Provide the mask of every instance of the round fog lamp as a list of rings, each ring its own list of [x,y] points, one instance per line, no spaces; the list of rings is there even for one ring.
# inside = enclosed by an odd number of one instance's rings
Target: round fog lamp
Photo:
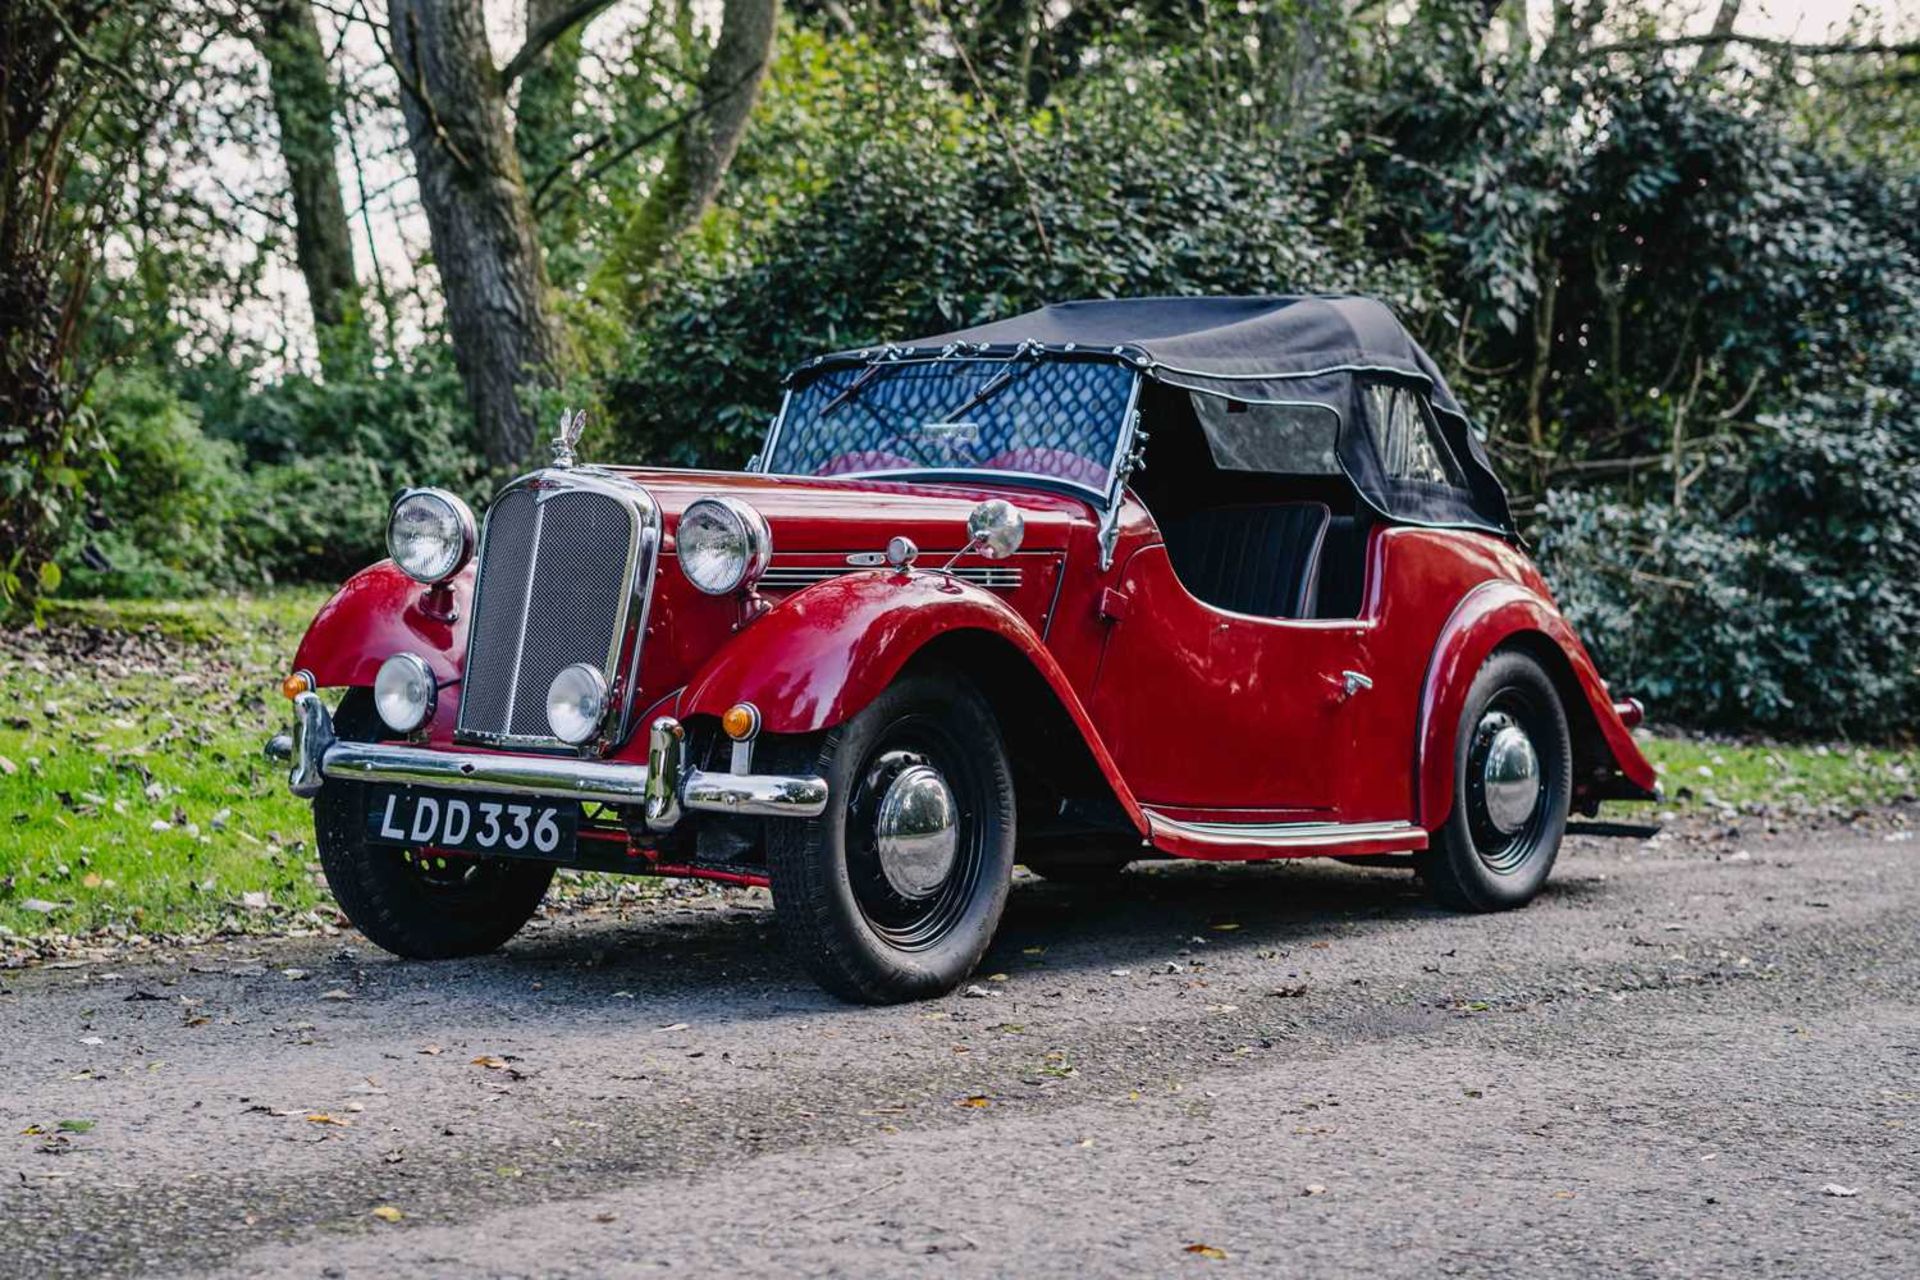
[[[374,683],[374,700],[381,719],[395,732],[410,733],[430,719],[435,704],[436,681],[426,662],[416,655],[403,652],[390,657],[380,667]]]
[[[547,696],[547,713],[550,727],[555,737],[572,745],[580,745],[590,741],[598,730],[607,708],[608,686],[603,673],[593,666],[583,663],[569,666],[559,672],[550,685]]]

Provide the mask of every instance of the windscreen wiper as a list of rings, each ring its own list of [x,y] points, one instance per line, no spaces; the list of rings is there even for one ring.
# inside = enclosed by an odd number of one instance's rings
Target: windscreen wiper
[[[996,396],[1018,377],[1038,367],[1039,362],[1035,361],[1020,369],[1008,368],[998,373],[963,403],[941,418],[923,425],[931,426],[950,424]]]
[[[863,369],[849,385],[836,395],[822,408],[819,417],[823,419],[856,398],[863,389],[887,366],[875,361]]]

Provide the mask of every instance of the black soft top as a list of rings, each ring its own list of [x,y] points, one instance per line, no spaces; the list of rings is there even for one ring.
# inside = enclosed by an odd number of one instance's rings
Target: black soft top
[[[1385,515],[1414,523],[1475,526],[1510,534],[1514,527],[1506,496],[1469,421],[1433,361],[1383,302],[1361,296],[1181,297],[1069,301],[954,332],[818,357],[793,372],[794,383],[801,386],[825,369],[886,358],[934,358],[941,355],[1010,356],[1022,351],[1122,360],[1158,381],[1250,404],[1323,404],[1341,415],[1340,462],[1364,498]],[[1364,390],[1385,381],[1413,389],[1431,409],[1438,433],[1459,465],[1464,483],[1442,484],[1397,474],[1385,423]]]

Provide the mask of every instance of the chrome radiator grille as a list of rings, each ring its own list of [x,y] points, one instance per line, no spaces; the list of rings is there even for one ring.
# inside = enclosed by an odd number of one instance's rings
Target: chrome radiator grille
[[[503,491],[488,512],[480,552],[458,726],[461,739],[492,744],[560,745],[551,735],[545,711],[547,688],[561,669],[582,662],[602,670],[614,692],[615,709],[609,716],[609,731],[619,727],[619,706],[632,689],[617,666],[651,574],[651,548],[657,545],[652,508],[639,491],[594,477],[548,471]]]

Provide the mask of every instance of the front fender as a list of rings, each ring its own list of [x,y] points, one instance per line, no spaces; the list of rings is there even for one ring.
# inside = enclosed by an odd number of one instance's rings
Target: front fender
[[[458,679],[463,670],[475,569],[471,563],[451,580],[454,620],[429,615],[423,608],[428,589],[402,572],[388,559],[357,573],[319,610],[299,644],[294,667],[311,672],[318,687],[370,686],[381,664],[398,651],[411,651],[424,658],[442,683]]]
[[[1641,793],[1654,794],[1656,776],[1619,714],[1587,650],[1553,603],[1518,582],[1488,582],[1467,594],[1443,628],[1428,669],[1421,700],[1418,773],[1419,824],[1428,830],[1437,829],[1449,816],[1454,796],[1455,742],[1464,705],[1476,674],[1497,647],[1528,636],[1555,649],[1567,666],[1573,680],[1616,772]],[[1577,707],[1567,707],[1570,726],[1578,733]],[[1591,787],[1590,777],[1576,779],[1576,788]]]
[[[838,577],[794,594],[752,624],[710,660],[689,683],[681,701],[682,715],[719,715],[738,702],[754,703],[766,732],[785,734],[813,733],[843,723],[864,708],[888,686],[917,652],[935,639],[959,632],[984,632],[1012,646],[1047,684],[1082,738],[1124,811],[1144,833],[1147,821],[1069,680],[1034,628],[1004,600],[981,588],[922,571],[908,575],[879,571]]]

